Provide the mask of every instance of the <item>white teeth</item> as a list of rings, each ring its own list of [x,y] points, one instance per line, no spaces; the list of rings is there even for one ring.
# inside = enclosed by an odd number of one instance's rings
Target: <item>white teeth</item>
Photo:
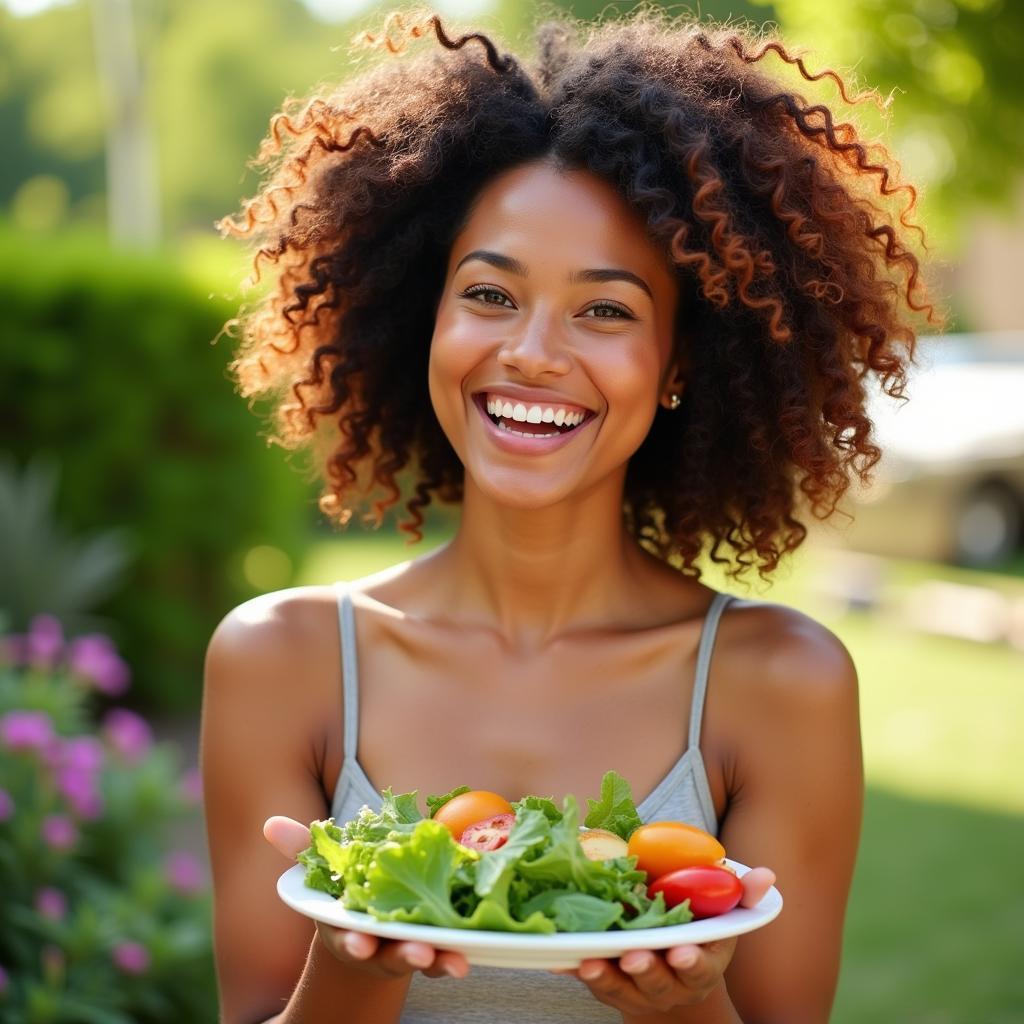
[[[553,423],[558,426],[576,427],[585,420],[585,412],[570,412],[563,408],[545,407],[538,405],[527,406],[523,403],[512,403],[499,397],[488,397],[485,403],[488,414],[503,420],[513,420],[517,422],[540,423]],[[527,436],[554,436],[552,435],[530,434]]]

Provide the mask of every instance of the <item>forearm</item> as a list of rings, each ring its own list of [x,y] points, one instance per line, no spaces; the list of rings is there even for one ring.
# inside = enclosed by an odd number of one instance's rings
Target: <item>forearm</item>
[[[398,1024],[408,989],[409,977],[389,979],[371,975],[358,969],[345,967],[323,946],[318,933],[314,936],[303,972],[287,1004],[282,1012],[266,1020],[262,1024],[383,1024]]]
[[[624,1024],[745,1024],[730,1000],[724,981],[713,990],[703,1002],[689,1006],[681,1006],[665,1013],[639,1014],[623,1013]]]

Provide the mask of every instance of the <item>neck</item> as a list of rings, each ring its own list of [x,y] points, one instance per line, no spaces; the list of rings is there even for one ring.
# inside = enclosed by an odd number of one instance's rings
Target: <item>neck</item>
[[[623,524],[621,482],[612,494],[600,488],[569,503],[539,510],[514,509],[494,503],[467,480],[459,531],[443,553],[449,579],[458,582],[446,597],[446,609],[464,620],[495,628],[512,647],[537,648],[565,633],[622,620],[623,612],[635,599],[635,587],[644,562],[649,559],[628,534]]]

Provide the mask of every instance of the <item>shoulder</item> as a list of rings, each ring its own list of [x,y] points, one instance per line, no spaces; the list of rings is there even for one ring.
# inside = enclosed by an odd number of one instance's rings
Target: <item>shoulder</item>
[[[299,664],[320,662],[325,649],[336,650],[338,642],[337,619],[337,592],[333,586],[310,586],[286,589],[258,596],[232,609],[220,622],[212,634],[206,653],[206,680],[227,676],[254,681],[269,674],[277,676],[283,670],[294,670]]]
[[[839,638],[825,626],[798,610],[775,603],[737,599],[732,602],[720,626],[721,659],[728,667],[727,675],[744,699],[760,711],[779,707],[788,712],[802,708],[817,709],[830,704],[846,707],[857,700],[857,675],[852,656]]]

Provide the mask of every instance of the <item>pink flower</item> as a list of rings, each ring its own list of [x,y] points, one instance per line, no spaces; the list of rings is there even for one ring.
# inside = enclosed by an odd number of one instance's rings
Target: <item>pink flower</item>
[[[99,817],[103,806],[98,787],[98,775],[104,761],[104,747],[95,737],[85,735],[53,742],[46,752],[46,759],[53,773],[56,787],[78,817],[89,820]]]
[[[60,621],[52,615],[38,615],[31,621],[28,633],[25,638],[25,650],[26,660],[33,665],[43,667],[51,667],[57,664],[63,654],[64,646],[64,636]]]
[[[203,794],[201,774],[198,769],[192,768],[185,772],[179,781],[179,793],[182,799],[189,805],[197,805],[201,803]]]
[[[101,692],[109,696],[119,696],[127,690],[130,682],[130,672],[126,663],[121,659],[109,638],[101,634],[90,634],[76,638],[71,642],[68,655],[68,666],[73,673],[88,680]]]
[[[37,892],[35,903],[36,910],[42,916],[51,920],[58,921],[65,917],[67,909],[67,901],[63,892],[53,887],[44,887]]]
[[[12,750],[29,750],[44,751],[54,739],[54,732],[51,718],[46,712],[29,710],[13,710],[0,717],[0,739]]]
[[[70,849],[76,843],[78,836],[78,831],[73,821],[65,815],[54,814],[44,818],[41,827],[43,839],[53,849],[63,851]]]
[[[148,753],[153,741],[152,731],[146,720],[136,713],[123,708],[114,708],[104,716],[103,725],[105,735],[109,743],[120,756],[130,763],[136,763]]]
[[[82,820],[95,820],[101,816],[103,808],[103,801],[98,789],[96,777],[91,773],[70,767],[63,767],[57,772],[56,779],[57,788],[75,814]]]
[[[138,942],[127,940],[118,943],[113,949],[112,958],[116,966],[125,973],[138,975],[144,973],[150,965],[150,955],[147,949]]]
[[[13,799],[5,789],[0,788],[0,823],[9,820],[13,815],[15,807]]]
[[[187,895],[201,891],[205,885],[205,873],[201,862],[192,854],[186,851],[180,850],[170,852],[165,861],[165,871],[169,884],[180,893]]]

